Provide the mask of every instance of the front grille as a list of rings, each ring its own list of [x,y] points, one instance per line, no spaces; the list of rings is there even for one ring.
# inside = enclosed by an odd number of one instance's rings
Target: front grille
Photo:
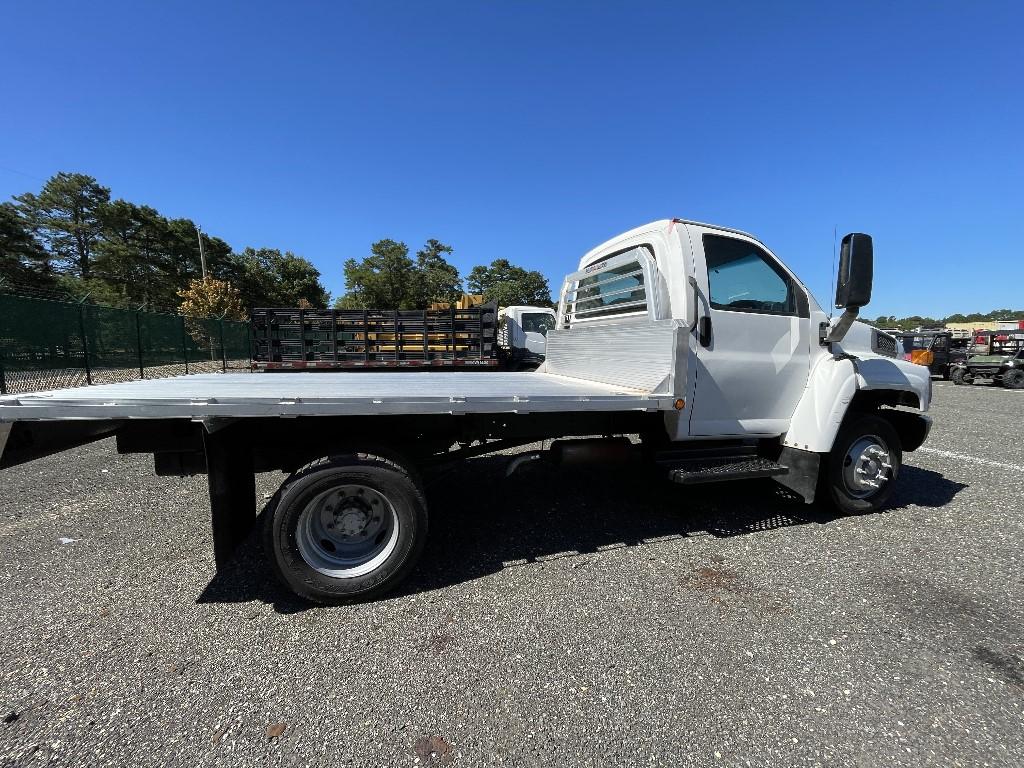
[[[872,337],[872,350],[878,354],[891,357],[896,357],[896,338],[875,329]]]

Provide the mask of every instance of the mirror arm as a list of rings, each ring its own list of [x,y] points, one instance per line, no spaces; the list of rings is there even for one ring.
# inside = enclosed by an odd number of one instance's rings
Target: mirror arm
[[[824,339],[825,343],[841,342],[858,316],[860,307],[847,307],[834,327],[832,327],[828,334]]]

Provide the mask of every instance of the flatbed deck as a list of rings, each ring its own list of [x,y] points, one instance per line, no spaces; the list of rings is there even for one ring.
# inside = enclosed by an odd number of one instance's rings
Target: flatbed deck
[[[427,373],[421,372],[368,373],[304,372],[285,375],[257,374],[208,374],[128,382],[0,397],[0,422],[89,419],[189,419],[396,414],[488,413],[537,413],[541,412],[671,410],[674,399],[663,394],[546,373],[530,372]]]

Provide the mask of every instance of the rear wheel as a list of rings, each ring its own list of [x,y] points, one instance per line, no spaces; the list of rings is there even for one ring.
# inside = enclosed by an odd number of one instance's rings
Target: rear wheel
[[[1002,374],[1002,383],[1004,387],[1012,389],[1019,389],[1024,388],[1024,370],[1020,369],[1010,369]]]
[[[878,415],[863,415],[852,419],[841,428],[834,444],[821,469],[819,497],[830,502],[833,507],[844,514],[856,514],[876,511],[883,506],[891,494],[901,466],[902,450],[898,434],[888,421]]]
[[[954,385],[962,385],[968,382],[964,382],[965,374],[965,369],[957,367],[953,369],[951,373],[950,377]]]
[[[290,477],[280,490],[265,523],[265,547],[277,576],[300,597],[323,603],[335,603],[374,598],[396,587],[412,570],[425,542],[427,527],[426,506],[421,489],[408,471],[392,460],[368,453],[321,460]]]

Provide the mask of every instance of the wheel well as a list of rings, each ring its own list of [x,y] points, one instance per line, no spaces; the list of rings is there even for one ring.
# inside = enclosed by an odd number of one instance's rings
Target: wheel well
[[[930,422],[921,414],[905,410],[897,410],[897,406],[919,407],[919,399],[913,392],[887,390],[889,391],[860,391],[855,395],[844,421],[866,414],[876,415],[887,420],[896,431],[900,439],[902,450],[908,452],[914,451],[922,445],[928,434]]]
[[[873,411],[883,407],[895,408],[901,406],[920,409],[920,397],[914,392],[909,390],[858,390],[851,401],[850,410],[863,411]]]

